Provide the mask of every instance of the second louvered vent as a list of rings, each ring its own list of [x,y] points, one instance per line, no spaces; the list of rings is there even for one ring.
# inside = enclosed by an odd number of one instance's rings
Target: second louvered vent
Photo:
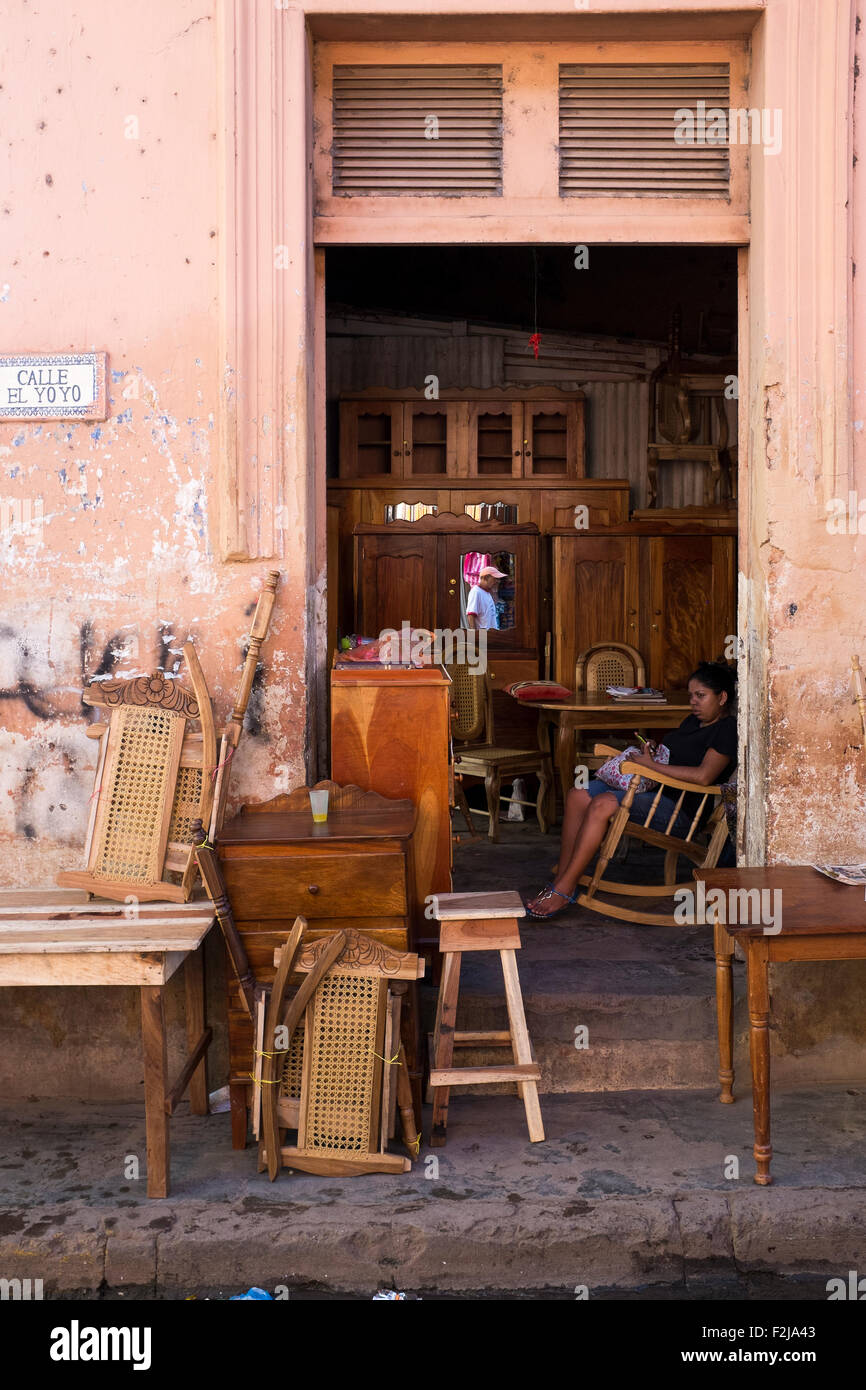
[[[334,134],[333,153],[333,191],[342,195],[489,196],[502,195],[502,68],[496,65],[390,66],[335,66],[333,73]]]
[[[728,64],[681,65],[560,65],[560,196],[673,197],[727,196],[729,192],[729,159],[727,131],[730,91]]]

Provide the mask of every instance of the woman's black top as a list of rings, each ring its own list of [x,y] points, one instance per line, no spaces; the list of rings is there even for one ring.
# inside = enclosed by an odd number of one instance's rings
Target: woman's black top
[[[710,725],[701,725],[696,715],[690,714],[677,729],[669,731],[663,736],[663,741],[670,751],[670,765],[697,766],[701,764],[707,751],[712,749],[727,757],[728,761],[721,774],[714,779],[717,785],[729,781],[736,768],[737,746],[737,723],[733,715],[725,716]],[[689,793],[683,798],[682,814],[693,815],[700,801],[699,793]],[[673,788],[665,788],[665,795],[676,800],[677,793]],[[705,810],[703,820],[710,811],[709,805]]]

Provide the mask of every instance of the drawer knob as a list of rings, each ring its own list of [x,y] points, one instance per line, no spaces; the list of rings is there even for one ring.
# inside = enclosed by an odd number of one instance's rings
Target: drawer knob
[[[308,885],[308,892],[313,895],[318,894],[319,890],[319,885]]]

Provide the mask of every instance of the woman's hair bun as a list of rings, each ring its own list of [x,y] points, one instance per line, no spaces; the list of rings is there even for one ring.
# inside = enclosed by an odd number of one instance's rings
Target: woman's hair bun
[[[710,661],[702,661],[690,676],[689,680],[696,679],[717,694],[726,693],[730,702],[736,695],[737,679],[736,668],[723,659]]]

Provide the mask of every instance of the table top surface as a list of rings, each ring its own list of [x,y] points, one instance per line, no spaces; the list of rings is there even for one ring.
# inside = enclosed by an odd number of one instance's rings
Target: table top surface
[[[415,826],[416,810],[413,805],[411,809],[362,811],[352,808],[329,810],[326,823],[314,823],[310,812],[249,812],[235,817],[224,825],[217,838],[218,847],[256,843],[308,843],[311,848],[316,844],[339,840],[410,839]]]
[[[838,883],[809,866],[776,865],[750,868],[734,868],[693,871],[695,879],[704,883],[708,894],[711,889],[734,890],[767,890],[782,895],[768,904],[771,909],[777,904],[781,914],[781,931],[767,934],[770,940],[793,935],[821,935],[866,933],[866,899],[862,887]],[[725,923],[728,934],[750,936],[765,934],[763,923]],[[737,914],[742,915],[748,910],[737,903]]]
[[[103,900],[88,900],[86,895],[67,890],[45,890],[41,893],[37,890],[0,890],[0,955],[103,953],[161,954],[194,951],[205,937],[214,919],[213,907],[209,899],[183,904],[169,903],[125,904]]]
[[[540,701],[520,702],[527,706],[531,705],[543,710],[558,710],[568,712],[616,711],[623,712],[629,711],[644,715],[674,711],[684,718],[691,710],[689,694],[687,690],[665,690],[665,703],[654,701],[643,702],[638,700],[618,701],[606,694],[593,692],[572,696],[565,700],[544,702]]]

